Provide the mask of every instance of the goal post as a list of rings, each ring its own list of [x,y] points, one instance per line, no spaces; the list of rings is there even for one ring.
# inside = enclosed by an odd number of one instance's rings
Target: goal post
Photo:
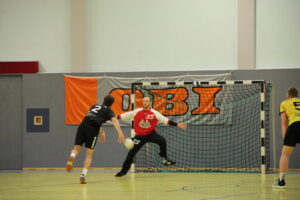
[[[269,115],[269,98],[265,98],[271,90],[266,90],[267,85],[265,81],[261,80],[232,80],[230,81],[204,81],[182,82],[153,82],[133,83],[132,87],[131,104],[132,110],[142,106],[142,98],[145,96],[150,96],[152,100],[152,108],[158,111],[167,117],[177,122],[184,122],[188,124],[188,128],[184,130],[177,127],[158,125],[157,132],[165,138],[167,142],[167,153],[169,158],[177,162],[175,166],[169,167],[163,167],[159,153],[159,146],[148,142],[137,154],[132,167],[132,171],[141,172],[157,172],[161,171],[170,172],[187,172],[204,171],[221,172],[225,171],[236,172],[256,172],[267,173],[269,166],[269,146],[267,142],[269,135],[269,128],[265,128],[270,124],[265,122]],[[131,137],[134,137],[134,121],[132,121]]]

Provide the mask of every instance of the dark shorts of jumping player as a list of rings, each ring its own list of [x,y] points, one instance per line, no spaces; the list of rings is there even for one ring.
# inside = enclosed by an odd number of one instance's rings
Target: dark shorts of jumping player
[[[93,125],[91,122],[87,121],[83,121],[79,126],[77,130],[75,141],[75,145],[78,145],[83,146],[84,142],[86,148],[94,149],[96,145],[98,136],[99,134],[99,127]]]
[[[290,146],[295,147],[297,143],[300,143],[300,121],[297,121],[295,122],[288,126],[288,127],[284,140],[284,145],[286,146]]]

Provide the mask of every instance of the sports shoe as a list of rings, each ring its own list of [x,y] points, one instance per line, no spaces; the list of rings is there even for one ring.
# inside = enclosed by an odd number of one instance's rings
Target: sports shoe
[[[284,179],[280,181],[280,179],[276,180],[276,183],[271,186],[274,188],[282,189],[286,188],[286,184]]]
[[[67,172],[71,172],[73,168],[74,157],[70,156],[67,163],[66,170]]]
[[[82,184],[86,184],[85,176],[83,175],[81,175],[80,180],[81,185]]]
[[[165,158],[162,158],[163,165],[168,166],[174,165],[177,163],[174,161],[172,161]]]
[[[121,172],[119,172],[114,176],[117,177],[121,177],[126,175],[126,174],[120,171]]]

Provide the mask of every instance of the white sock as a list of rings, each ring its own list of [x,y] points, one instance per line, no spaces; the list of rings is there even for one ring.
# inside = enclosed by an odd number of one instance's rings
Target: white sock
[[[71,151],[71,155],[70,156],[74,158],[76,157],[76,154],[72,152]]]
[[[286,173],[279,173],[279,177],[280,181],[283,180],[284,180]]]
[[[88,175],[87,174],[88,169],[84,168],[83,167],[82,175],[84,176]]]

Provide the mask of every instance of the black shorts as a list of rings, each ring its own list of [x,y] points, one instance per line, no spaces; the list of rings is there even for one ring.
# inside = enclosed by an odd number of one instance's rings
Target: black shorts
[[[92,149],[94,149],[96,145],[98,136],[99,134],[99,127],[93,126],[90,122],[84,121],[79,125],[77,132],[75,140],[75,145],[79,145],[82,146],[84,142],[85,143],[85,147]]]
[[[290,146],[295,147],[297,143],[300,143],[300,121],[296,121],[298,122],[295,122],[288,126],[288,128],[286,134],[284,138],[284,145],[286,146]]]

